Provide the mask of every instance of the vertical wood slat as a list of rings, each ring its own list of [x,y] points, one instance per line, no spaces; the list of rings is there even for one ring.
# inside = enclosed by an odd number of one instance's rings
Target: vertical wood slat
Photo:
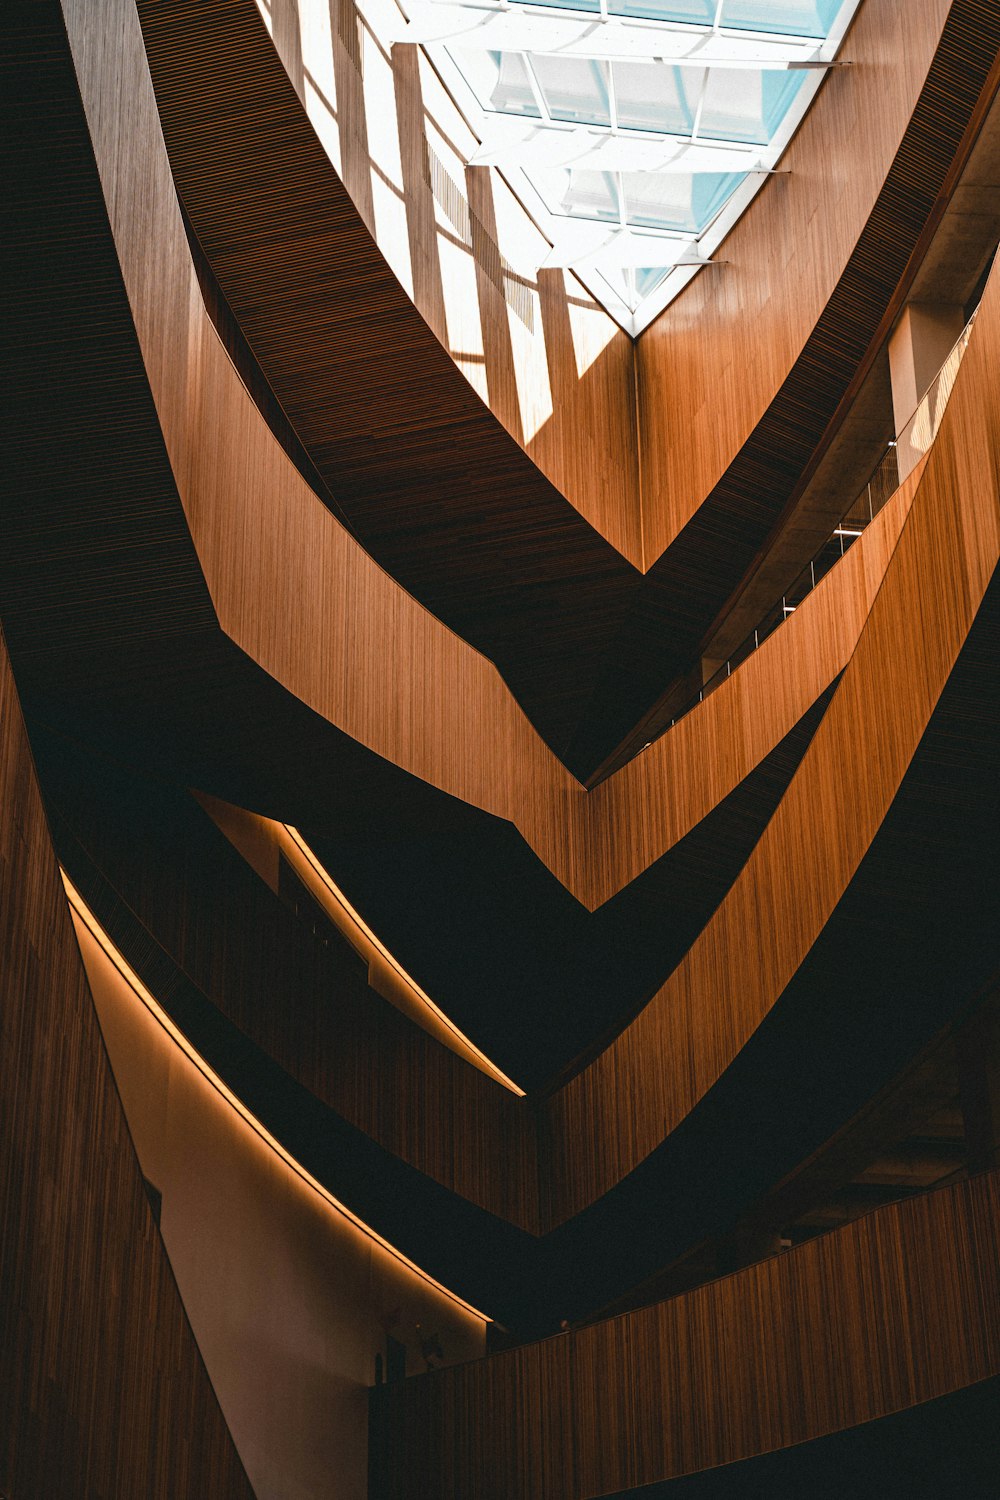
[[[5,1494],[37,1500],[116,1500],[116,1496],[168,1500],[209,1494],[222,1500],[252,1500],[252,1494],[198,1352],[143,1191],[141,1174],[108,1063],[49,838],[5,647],[0,639],[0,1013],[3,1083],[0,1093],[0,1484]]]
[[[103,131],[144,147],[99,153],[122,264],[163,427],[201,563],[224,629],[275,678],[353,737],[422,779],[516,824],[537,854],[586,905],[597,906],[661,855],[741,781],[793,727],[842,669],[856,641],[913,490],[882,514],[840,566],[740,672],[639,758],[587,796],[533,732],[492,665],[434,620],[376,567],[294,474],[227,363],[198,296],[178,296],[191,262],[163,155],[139,41],[124,17],[129,84],[115,113],[97,98],[112,91],[99,57],[81,53],[81,76],[99,147]]]
[[[116,220],[119,248],[163,423],[217,607],[228,630],[299,697],[414,771],[529,827],[548,821],[553,855],[582,871],[606,869],[609,862],[565,812],[598,805],[561,776],[503,694],[493,671],[415,606],[357,551],[303,484],[247,402],[194,294],[190,325],[178,311],[193,276],[159,139],[134,18],[122,6],[120,33],[127,48],[119,73],[129,86],[100,88],[105,56],[86,42],[94,18],[71,7],[82,85],[93,113],[94,134]],[[662,1138],[660,1047],[632,1047],[637,1035],[659,1024],[648,1017],[601,1070],[612,1082],[605,1088],[594,1071],[574,1084],[574,1101],[586,1096],[587,1138],[595,1120],[612,1119],[621,1086],[643,1104],[632,1140],[605,1141],[591,1168],[595,1181],[613,1181]],[[772,987],[731,1014],[723,996],[707,1014],[701,1001],[683,1010],[692,1035],[708,1037],[689,1079],[671,1079],[680,1115],[775,997]],[[927,475],[955,464],[961,504],[991,503],[981,490],[992,461],[983,446],[995,421],[984,385],[965,416],[946,421]],[[691,769],[706,766],[710,784],[720,744],[700,740],[701,727],[714,715],[736,764],[745,732],[767,711],[764,691],[746,705],[747,721],[735,721],[725,687],[662,744],[689,744]],[[882,665],[905,660],[925,593],[917,579],[896,599],[894,639],[870,655],[866,713],[878,715]],[[625,831],[668,816],[678,778],[662,776],[672,751],[655,747],[642,758],[639,787],[659,787],[655,815],[639,795],[633,819],[621,823],[613,848],[625,859]],[[782,702],[794,670],[811,671],[815,656],[803,650],[796,668],[769,642],[732,682],[750,682],[756,669],[773,671],[774,697]],[[970,386],[963,368],[953,401],[959,410],[983,373],[976,352],[986,339],[988,294],[965,362],[980,369]],[[866,535],[844,563],[865,609],[882,576],[851,573],[853,558],[865,559]],[[954,572],[943,589],[963,593],[966,562],[953,539],[940,552]],[[963,420],[980,427],[959,455],[947,434]],[[795,617],[806,619],[830,597],[832,574]],[[843,610],[823,615],[817,645],[843,627]],[[824,774],[829,789],[842,784],[844,760],[834,754]],[[784,823],[794,845],[799,839],[797,820],[788,814]],[[735,965],[741,950],[725,941],[719,949]],[[785,973],[795,961],[792,943],[781,953]],[[634,1052],[621,1076],[616,1062],[631,1046]],[[810,827],[813,805],[807,800],[801,826]],[[837,649],[849,651],[854,639],[848,633]]]
[[[194,11],[182,0],[150,0],[141,10],[176,175],[246,330],[328,478],[373,554],[420,599],[496,661],[536,725],[577,774],[589,776],[697,654],[700,641],[770,534],[877,331],[916,242],[947,192],[947,175],[1000,37],[995,10],[984,0],[935,1],[906,16],[896,0],[867,0],[849,36],[851,63],[828,79],[792,147],[793,174],[772,179],[736,229],[731,264],[700,277],[639,341],[643,542],[649,576],[641,585],[585,534],[564,528],[538,499],[522,509],[523,478],[504,474],[505,504],[481,492],[481,468],[499,471],[489,443],[467,423],[460,375],[442,370],[432,413],[421,416],[433,362],[399,347],[405,304],[389,318],[377,293],[368,298],[364,358],[337,370],[345,354],[340,319],[354,319],[354,294],[340,306],[327,268],[335,239],[329,206],[341,189],[303,119],[294,120],[294,92],[261,54],[271,47],[245,0],[229,0],[224,11]],[[552,386],[560,445],[587,454],[585,480],[603,460],[589,445],[596,418],[575,395],[593,376]],[[632,370],[602,373],[600,399],[614,410],[633,409]],[[267,129],[281,125],[273,147],[237,114],[251,115],[249,68],[256,88],[267,85]],[[415,227],[416,205],[410,213],[418,304],[434,214]],[[404,148],[424,131],[423,111],[398,103]],[[462,432],[467,469],[464,485],[452,486],[450,433]],[[508,371],[490,382],[494,406],[512,382]],[[505,282],[488,251],[481,281]],[[634,439],[627,439],[616,469],[632,470]],[[365,380],[378,388],[358,426]],[[405,390],[403,366],[416,372],[417,392]],[[276,172],[281,174],[266,192],[246,191]],[[380,357],[381,317],[386,316],[387,360]],[[452,428],[440,427],[441,411],[452,404]],[[570,738],[556,731],[577,714]],[[210,40],[225,25],[227,46]],[[705,317],[689,315],[691,297]]]
[[[837,1231],[672,1300],[557,1338],[373,1392],[372,1441],[382,1449],[381,1500],[415,1500],[433,1492],[437,1500],[586,1500],[786,1447],[896,1412],[1000,1373],[1000,1177],[995,1173],[880,1209]]]

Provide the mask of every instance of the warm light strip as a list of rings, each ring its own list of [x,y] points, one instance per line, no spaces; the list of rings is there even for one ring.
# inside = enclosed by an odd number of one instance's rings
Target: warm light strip
[[[525,1092],[508,1077],[470,1041],[403,968],[372,931],[336,884],[315,854],[294,827],[284,824],[282,826],[333,900],[419,1001],[470,1053],[482,1070],[519,1097],[525,1097]]]
[[[494,1320],[432,1277],[360,1219],[338,1200],[296,1160],[236,1096],[195,1049],[162,1008],[111,941],[78,892],[64,869],[59,867],[70,906],[142,1004],[207,1081],[271,1150],[332,1209],[429,1286],[469,1314],[488,1323]]]

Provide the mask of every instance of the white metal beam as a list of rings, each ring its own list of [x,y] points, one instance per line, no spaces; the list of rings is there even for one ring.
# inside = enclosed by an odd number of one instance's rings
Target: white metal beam
[[[762,172],[770,170],[763,165],[760,148],[736,144],[692,144],[684,137],[656,136],[586,127],[556,128],[550,125],[499,114],[486,117],[482,129],[482,141],[470,160],[471,165],[518,166],[528,168],[574,167],[602,171],[652,171],[669,175]]]
[[[445,43],[456,47],[498,51],[529,52],[602,60],[663,61],[679,66],[745,69],[783,69],[830,65],[824,57],[822,43],[812,40],[768,40],[749,33],[743,36],[664,27],[612,17],[605,21],[599,16],[528,14],[522,9],[487,9],[463,5],[419,3],[413,7],[411,19],[396,30],[392,41],[424,44]]]
[[[576,221],[565,233],[559,235],[552,249],[541,263],[540,269],[569,268],[580,270],[588,268],[611,272],[620,272],[630,269],[644,269],[703,266],[715,263],[703,257],[693,239],[677,239],[652,235],[644,236],[627,229],[615,228],[586,221]]]

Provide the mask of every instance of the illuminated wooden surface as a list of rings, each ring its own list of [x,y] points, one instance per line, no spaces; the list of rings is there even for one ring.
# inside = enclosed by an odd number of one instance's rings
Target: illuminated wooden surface
[[[705,936],[694,945],[681,973],[616,1045],[552,1101],[542,1125],[549,1152],[542,1170],[546,1223],[557,1222],[611,1189],[702,1101],[713,1082],[724,1077],[731,1061],[739,1057],[844,895],[855,869],[873,844],[958,653],[970,629],[997,556],[997,499],[998,477],[995,400],[991,378],[999,339],[996,285],[988,297],[949,418],[917,490],[914,505],[894,553],[892,526],[903,524],[902,501],[868,549],[856,548],[859,598],[866,591],[854,636],[839,645],[850,659],[831,708],[799,774],[748,866]],[[215,373],[205,350],[212,340],[195,325],[189,349],[183,350],[177,331],[186,325],[175,317],[178,303],[192,287],[190,268],[180,256],[173,261],[170,237],[151,241],[158,265],[144,259],[149,228],[138,211],[131,222],[119,221],[120,242],[139,249],[130,266],[133,294],[144,328],[147,354],[177,468],[192,504],[200,537],[214,561],[211,581],[218,597],[229,591],[231,618],[242,619],[243,591],[268,580],[266,574],[242,576],[229,551],[233,518],[208,508],[224,469],[234,489],[249,477],[263,478],[257,516],[261,548],[275,543],[267,508],[291,472],[286,460],[259,438],[259,424],[253,410],[234,401],[228,406],[210,389]],[[811,1331],[810,1348],[832,1362],[826,1367],[828,1391],[835,1392],[851,1359],[859,1369],[870,1353],[856,1334],[864,1325],[866,1274],[879,1274],[888,1284],[900,1242],[919,1246],[912,1259],[918,1261],[926,1242],[930,1274],[918,1286],[906,1314],[890,1298],[888,1314],[879,1313],[879,1326],[900,1338],[886,1367],[892,1372],[876,1395],[885,1410],[912,1400],[995,1369],[996,1350],[980,1334],[996,1330],[994,1299],[988,1310],[957,1308],[951,1291],[936,1292],[935,1274],[995,1299],[995,1281],[982,1274],[977,1282],[967,1215],[942,1211],[936,1224],[921,1216],[932,1212],[916,1204],[879,1216],[879,1224],[903,1226],[900,1235],[877,1241],[864,1268],[852,1263],[841,1278],[819,1249],[813,1259],[823,1266],[810,1285],[836,1288],[836,1305],[820,1301],[804,1319],[800,1302],[787,1339],[776,1339],[778,1349],[795,1348],[795,1338]],[[547,1395],[565,1390],[579,1402],[584,1421],[595,1420],[599,1441],[590,1471],[580,1466],[585,1482],[607,1487],[606,1454],[630,1450],[628,1438],[616,1424],[632,1419],[644,1424],[635,1447],[656,1456],[656,1436],[665,1426],[655,1378],[641,1393],[643,1400],[630,1411],[613,1414],[606,1400],[606,1377],[616,1358],[605,1331],[578,1347],[595,1358],[574,1371],[559,1366],[559,1355],[539,1373],[541,1412]],[[744,1451],[759,1451],[761,1443],[794,1441],[788,1434],[815,1432],[815,1410],[795,1408],[792,1423],[759,1362],[763,1345],[752,1313],[741,1333],[735,1334],[722,1308],[720,1344],[745,1355],[743,1366],[758,1375],[753,1386],[763,1392],[754,1409],[741,1401],[747,1387],[720,1396],[711,1431],[736,1433]],[[301,638],[286,649],[289,657],[309,649],[316,680],[335,701],[340,661],[333,657],[314,667],[318,644],[329,637],[308,634],[312,621],[290,593],[266,598],[271,614],[256,626],[268,660],[286,661],[283,644],[266,640],[271,632]],[[466,1148],[455,1144],[456,1111],[452,1100],[444,1094],[410,1126],[433,1137],[433,1150],[443,1151],[451,1141],[457,1154]],[[538,1451],[546,1454],[541,1471],[526,1481],[552,1494],[553,1480],[547,1475],[561,1461],[565,1474],[574,1458],[560,1441],[562,1415],[557,1411]],[[702,1336],[708,1290],[684,1301],[691,1324],[669,1323],[665,1335],[672,1360],[687,1327],[698,1328],[696,1365],[712,1347],[711,1335]],[[227,1482],[244,1492],[223,1432],[215,1430],[205,1440],[215,1469],[212,1492],[226,1493]],[[489,1494],[488,1484],[504,1484],[503,1462],[517,1463],[520,1450],[505,1428],[497,1446],[508,1445],[498,1464],[492,1452],[478,1462],[488,1470],[484,1488],[463,1474],[457,1484],[472,1482],[472,1493]],[[482,1163],[496,1172],[494,1119],[485,1111],[465,1124]],[[135,1232],[142,1207],[138,1180],[131,1169],[131,1177],[100,1186],[101,1202],[130,1203]],[[144,218],[153,218],[149,205],[157,196],[155,149],[143,160],[141,130],[126,137],[136,148],[135,179],[149,189]],[[405,721],[412,705],[395,705],[387,715],[384,704],[363,704],[359,714],[388,719],[390,733],[420,737],[428,732]],[[109,1368],[117,1380],[122,1365],[99,1347],[84,1326],[78,1345],[88,1349],[87,1379],[99,1381]],[[771,920],[762,925],[773,940],[748,984],[746,935],[755,928],[762,906]],[[781,1281],[780,1262],[776,1271],[756,1267],[753,1282],[742,1281],[739,1307],[732,1317],[737,1324],[755,1302],[742,1296],[750,1286],[763,1298],[772,1275]],[[94,111],[95,132],[103,159],[126,154],[110,127],[110,113]],[[425,655],[408,658],[424,671],[427,699],[436,707],[443,680],[428,646]],[[86,81],[102,41],[85,27],[76,36],[81,73]],[[156,1480],[165,1494],[183,1490],[188,1481],[185,1455],[169,1461],[172,1470]],[[557,799],[540,776],[518,784],[537,817],[537,804]],[[402,1079],[423,1081],[425,1069],[420,1055],[409,1055],[410,1039],[400,1050]],[[513,1200],[521,1193],[529,1204],[538,1182],[529,1169],[503,1188]],[[870,1390],[859,1376],[853,1398],[858,1403],[846,1416],[838,1405],[835,1420],[861,1420]],[[143,279],[164,289],[158,328],[144,299]],[[94,1443],[88,1461],[104,1470],[98,1481],[110,1489],[120,1479]],[[360,575],[323,570],[323,557],[314,575],[328,588],[346,579],[345,593]],[[139,1465],[148,1454],[148,1425],[140,1422],[142,1441],[129,1439],[129,1461]],[[462,1191],[480,1191],[472,1171],[465,1180],[466,1157],[448,1168]],[[232,451],[221,451],[212,445],[212,415],[232,434]],[[77,1457],[52,1448],[61,1466],[49,1489],[65,1484]],[[834,619],[851,574],[842,572],[840,586],[823,594]],[[105,1414],[83,1394],[84,1422],[101,1428]],[[784,1374],[788,1390],[798,1393],[804,1386],[793,1356]],[[848,1322],[843,1347],[828,1335],[838,1309]],[[27,774],[22,756],[16,755],[12,780],[20,799]],[[203,439],[201,454],[178,435],[189,424]],[[172,1357],[172,1365],[198,1370],[192,1352],[184,1349]],[[696,1465],[714,1461],[696,1441],[685,1458]],[[141,1299],[160,1308],[170,1301],[169,1285]],[[949,1203],[961,1205],[975,1199],[978,1187],[953,1191]],[[73,1285],[58,1269],[45,1273],[46,1295],[52,1295],[49,1284]],[[996,1219],[993,1197],[976,1205],[980,1219]],[[63,1197],[79,1213],[80,1176]],[[594,850],[575,848],[563,856],[589,864]],[[151,1491],[147,1475],[137,1470],[132,1486],[138,1492]],[[36,956],[51,939],[51,921],[32,947]],[[37,884],[30,872],[18,881],[18,893],[32,892]],[[74,1051],[74,1066],[94,1054],[87,1041]],[[66,1096],[65,1076],[40,1092]],[[124,179],[115,186],[114,201],[118,213],[126,196]],[[419,1439],[433,1447],[432,1424],[422,1423]],[[121,1267],[122,1286],[136,1270],[130,1243],[130,1266]],[[863,791],[845,808],[844,784]],[[510,1357],[516,1367],[530,1366],[532,1352]],[[621,1098],[635,1105],[633,1120],[622,1117]],[[567,780],[556,787],[589,804]],[[90,1282],[93,1268],[83,1263],[77,1280]],[[14,1476],[38,1490],[38,1474]],[[33,970],[38,961],[27,952],[21,970]],[[443,715],[434,726],[437,734],[452,727]],[[127,1387],[130,1397],[143,1389],[142,1377]],[[773,1326],[778,1313],[772,1303],[765,1320]],[[857,1246],[862,1231],[838,1243]],[[841,1398],[834,1393],[822,1420],[830,1421],[829,1410]],[[397,591],[385,595],[404,613]],[[504,1412],[494,1387],[493,1410]],[[184,1330],[168,1336],[183,1346]],[[344,641],[352,625],[345,608]],[[424,645],[436,640],[429,626]],[[16,847],[12,858],[23,859],[23,849]],[[473,747],[471,737],[462,748],[468,754]],[[548,764],[542,754],[531,765]],[[930,1328],[924,1345],[919,1331]],[[118,1387],[109,1399],[122,1400]],[[514,1483],[525,1479],[519,1468]],[[65,969],[61,978],[74,981]],[[109,90],[111,113],[115,97]]]
[[[137,29],[122,6],[120,34],[128,51],[121,70],[90,40],[93,13],[69,12],[84,95],[92,102],[105,66],[131,82],[90,105],[126,275],[165,434],[222,625],[277,678],[357,736],[417,773],[538,833],[551,818],[547,859],[583,873],[603,867],[590,830],[570,822],[565,809],[599,806],[564,775],[507,700],[492,669],[431,619],[371,564],[312,495],[262,424],[221,351],[197,298],[156,128]],[[802,961],[878,826],[982,594],[995,540],[994,493],[982,489],[995,468],[990,445],[996,420],[985,370],[996,339],[995,292],[988,293],[949,413],[864,634],[808,756],[741,880],[663,991],[625,1034],[548,1106],[557,1195],[547,1211],[556,1222],[613,1185],[652,1150],[724,1071]],[[884,553],[873,566],[869,546],[892,546],[877,522],[844,563],[746,667],[630,770],[642,788],[660,782],[660,809],[641,805],[621,826],[615,853],[626,849],[647,822],[652,846],[663,848],[663,822],[672,803],[671,747],[690,734],[691,762],[704,771],[702,813],[721,791],[705,723],[724,724],[739,683],[757,670],[791,686],[823,654],[829,679],[855,646],[845,599],[854,581],[858,627],[883,576]],[[907,681],[914,603],[919,598],[924,628],[937,653],[919,705]],[[857,824],[841,832],[813,814],[845,781],[870,787]],[[741,970],[746,930],[755,930],[758,901],[768,907],[776,937],[774,949],[744,987]],[[875,784],[858,761],[858,740],[894,747]],[[729,765],[750,765],[763,748],[740,725]],[[750,727],[767,715],[765,692],[746,704]],[[614,1119],[623,1088],[637,1101],[632,1120]],[[811,617],[817,626],[815,654],[796,633]],[[964,557],[954,546],[964,527],[976,541]],[[797,716],[822,683],[802,683]],[[796,873],[809,883],[808,901],[790,892]],[[501,764],[516,768],[516,791],[498,777]],[[564,1180],[562,1157],[569,1150],[579,1159]],[[962,614],[946,612],[949,599],[960,601]],[[116,150],[116,131],[131,149]]]
[[[122,919],[122,902],[106,897],[54,823],[59,846],[119,942],[173,1006],[179,1022],[196,1043],[207,1022],[209,1052],[236,1092],[267,1120],[278,1103],[278,1133],[338,1195],[443,1280],[523,1333],[553,1327],[559,1315],[586,1316],[738,1216],[770,1213],[755,1197],[818,1147],[887,1080],[881,1058],[896,1055],[900,1067],[967,1003],[995,958],[995,903],[982,883],[994,861],[984,810],[990,803],[988,732],[1000,721],[1000,695],[983,690],[991,642],[977,621],[978,654],[963,650],[964,689],[939,709],[899,800],[919,793],[908,833],[899,823],[854,898],[861,934],[837,918],[821,972],[805,976],[753,1064],[739,1057],[721,1087],[643,1172],[638,1196],[625,1181],[560,1233],[541,1238],[510,1233],[505,1223],[411,1179],[362,1135],[347,1140],[331,1157],[321,1143],[344,1136],[331,1114],[292,1097],[268,1065],[265,1092],[244,1067],[245,1040],[231,1037],[219,1047],[217,1022],[193,1012],[148,933],[184,932],[178,955],[208,987],[218,1007],[320,1097],[362,1120],[371,1137],[389,1141],[394,1130],[405,1154],[444,1184],[464,1182],[505,1217],[520,1192],[537,1231],[533,1173],[527,1182],[511,1143],[499,1140],[497,1111],[469,1115],[466,1092],[486,1084],[478,1070],[463,1069],[447,1085],[422,1037],[398,1070],[387,1048],[393,1033],[377,999],[355,1008],[334,966],[316,965],[317,988],[308,988],[311,944],[308,930],[285,917],[284,933],[240,869],[215,866],[198,881],[199,852],[190,822],[173,812],[177,846],[173,859],[136,807],[153,789],[113,782],[86,808],[105,841],[118,816],[138,854],[139,878],[118,861],[117,876],[140,906],[142,926]],[[939,836],[924,850],[929,819],[943,797],[956,832],[950,843]],[[774,1110],[774,1078],[782,1078],[782,1110]],[[371,1073],[392,1084],[372,1095]],[[188,874],[167,871],[181,852]],[[51,768],[48,753],[41,759],[48,796]]]
[[[199,1354],[145,1196],[140,1171],[110,1070],[63,896],[5,648],[0,640],[0,806],[0,882],[3,911],[0,1020],[5,1076],[0,1096],[0,1289],[0,1485],[10,1495],[133,1495],[168,1500],[199,1493],[251,1500],[252,1495]],[[33,28],[33,60],[38,62],[38,27]]]
[[[594,1064],[553,1099],[548,1124],[555,1147],[552,1175],[556,1219],[575,1212],[641,1162],[709,1089],[760,1024],[818,937],[879,829],[972,623],[1000,554],[997,451],[998,415],[990,371],[1000,339],[1000,280],[991,279],[953,397],[868,621],[821,724],[780,806],[728,896],[658,996]],[[626,1120],[611,1102],[624,1096],[635,1102]],[[745,962],[748,937],[759,943],[754,963]],[[841,800],[844,786],[856,789],[848,807]],[[563,1174],[569,1160],[575,1164],[572,1185]]]
[[[373,1440],[385,1445],[382,1500],[424,1496],[430,1484],[441,1499],[583,1500],[763,1453],[892,1413],[1000,1372],[1000,1264],[997,1257],[1000,1187],[995,1173],[873,1212],[849,1226],[673,1300],[457,1369],[438,1372],[373,1395]]]
[[[878,583],[907,499],[880,517],[838,570],[739,673],[633,764],[588,797],[536,735],[491,665],[442,626],[378,569],[312,494],[260,420],[222,350],[200,301],[191,294],[192,271],[161,146],[138,38],[124,6],[122,27],[134,85],[116,96],[109,88],[95,109],[103,174],[128,287],[164,433],[200,559],[223,629],[275,679],[350,735],[431,784],[513,822],[547,865],[589,907],[599,905],[677,841],[775,746],[844,667]],[[86,99],[98,98],[103,54],[83,52],[81,79]],[[118,130],[133,144],[129,153],[115,153],[109,144]]]
[[[343,934],[321,922],[322,943],[279,871],[279,850],[288,851],[291,839],[275,844],[265,821],[209,801],[208,811],[226,838],[182,788],[131,773],[37,728],[35,745],[55,838],[66,869],[157,994],[169,990],[156,950],[158,945],[220,1011],[296,1081],[366,1135],[448,1188],[532,1230],[538,1230],[534,1117],[530,1107],[487,1081],[482,1061],[471,1069],[443,1026],[428,1026],[382,987]],[[512,1076],[534,1088],[555,1083],[631,1018],[720,900],[787,786],[822,712],[822,701],[794,736],[739,789],[734,804],[718,810],[651,877],[622,896],[632,909],[594,931],[600,915],[569,915],[553,880],[532,887],[532,901],[542,907],[542,938],[566,954],[575,942],[585,943],[597,985],[576,966],[577,981],[561,987],[556,966],[532,974],[533,942],[512,931],[509,942],[522,947],[503,985],[489,989],[487,976],[439,995],[475,1035],[493,1037]],[[506,847],[480,846],[497,883],[524,878],[524,862],[509,865]],[[624,951],[630,939],[649,955],[648,924],[656,932],[656,965]],[[114,925],[124,904],[136,918],[125,930]],[[108,910],[106,884],[118,896]],[[580,1012],[597,1018],[582,1026]]]
[[[855,65],[828,78],[815,106],[819,121],[796,147],[795,170],[768,183],[745,219],[737,262],[699,278],[638,343],[649,365],[642,510],[645,583],[584,526],[552,510],[550,493],[472,422],[465,382],[416,338],[422,321],[402,304],[394,310],[386,360],[380,359],[382,292],[366,297],[363,359],[327,333],[347,311],[318,248],[334,240],[328,203],[351,219],[336,177],[323,160],[286,80],[274,80],[269,41],[246,0],[219,7],[150,3],[143,11],[168,139],[181,190],[234,307],[288,411],[301,413],[317,461],[373,554],[423,602],[492,658],[544,737],[578,773],[590,775],[676,676],[692,666],[706,632],[765,544],[871,341],[929,215],[1000,35],[994,11],[979,0],[937,1],[906,20],[905,68],[896,61],[903,16],[895,0],[868,0],[849,40]],[[601,478],[601,493],[612,498],[635,457],[594,407],[631,408],[632,371],[612,366],[609,348],[577,381],[561,377],[551,427],[560,446],[573,434],[566,460]],[[322,138],[327,104],[302,76],[321,77],[327,40],[309,5],[302,5],[302,26],[283,28],[289,71]],[[505,352],[494,387],[501,407],[512,380],[534,378],[511,346],[505,309],[485,349]],[[345,221],[346,260],[380,288],[384,270]],[[710,305],[711,338],[672,332],[690,297]],[[410,239],[432,234],[421,171],[414,165]],[[448,408],[463,433],[461,485],[454,485],[455,447],[441,444],[440,412]],[[371,403],[394,427],[378,440],[367,405],[360,435],[352,438],[370,380]],[[565,316],[551,333],[547,379],[562,361],[568,333]],[[743,319],[745,282],[761,300],[760,318]],[[479,302],[488,309],[500,296],[479,277]],[[665,554],[655,535],[662,523],[678,543]],[[811,267],[807,278],[784,274],[801,256]],[[390,263],[395,249],[391,228],[378,230]],[[825,146],[829,125],[842,132],[836,154]],[[267,109],[258,128],[258,96],[266,82]],[[415,87],[416,62],[397,69]],[[667,486],[660,473],[668,455],[675,471]],[[433,421],[420,407],[434,389]],[[610,477],[601,454],[617,453]],[[670,421],[658,416],[669,394]]]
[[[904,7],[889,0],[864,0],[838,54],[852,65],[832,71],[782,158],[781,173],[758,196],[715,253],[728,262],[724,272],[699,275],[637,341],[637,374],[640,394],[643,508],[650,564],[666,549],[724,477],[763,419],[799,360],[850,262],[902,140],[950,12],[949,0]],[[820,407],[826,384],[839,376],[828,340],[821,359],[812,355],[797,384],[811,407]],[[858,278],[853,307],[845,286],[837,301],[834,337],[845,343],[855,335],[854,319],[863,315],[863,299],[879,293]],[[796,447],[804,438],[786,419],[777,451],[790,468],[809,456]],[[738,492],[734,484],[730,504],[753,504],[754,491]],[[658,414],[669,409],[669,425]]]
[[[435,1329],[452,1360],[482,1356],[485,1324],[343,1213],[241,1113],[220,1082],[171,1030],[169,1021],[70,890],[74,924],[103,1034],[143,1173],[162,1195],[160,1224],[171,1265],[230,1429],[260,1500],[285,1500],[291,1486],[343,1500],[365,1495],[366,1459],[364,1408],[378,1353],[384,1350],[384,1321],[397,1309],[396,1338],[411,1345],[411,1371],[419,1370],[419,1328]]]

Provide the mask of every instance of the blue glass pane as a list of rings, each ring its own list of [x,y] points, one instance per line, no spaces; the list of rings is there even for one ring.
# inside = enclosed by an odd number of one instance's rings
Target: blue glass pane
[[[745,173],[728,173],[726,174],[699,174],[695,176],[692,195],[693,213],[699,232],[707,227],[746,178]]]
[[[532,181],[553,212],[571,216],[613,222],[620,220],[616,179],[613,173],[575,169],[551,169],[532,173]]]
[[[827,35],[842,5],[842,0],[725,0],[722,15],[722,26],[738,29],[752,29],[787,35],[797,35],[820,38]]]
[[[541,114],[531,87],[522,54],[493,51],[478,55],[467,51],[459,54],[463,69],[485,107],[496,111],[540,118]]]
[[[744,179],[746,174],[730,173],[665,174],[631,172],[623,174],[627,223],[638,226],[699,234],[704,230]]]
[[[805,72],[797,70],[737,70],[715,69],[709,71],[698,135],[707,139],[766,144],[773,138],[806,78]]]
[[[533,69],[551,116],[555,120],[584,124],[609,125],[611,120],[608,87],[608,64],[592,60],[537,53],[531,59]]]
[[[609,10],[611,14],[670,22],[712,24],[715,14],[715,0],[609,0]]]
[[[641,300],[646,297],[659,286],[669,273],[664,268],[649,268],[647,269],[637,269],[634,274],[637,297]]]
[[[558,8],[576,11],[600,12],[600,0],[555,0]],[[523,0],[523,3],[547,5],[551,8],[554,0]]]
[[[681,68],[663,64],[635,62],[617,62],[612,64],[619,125],[623,128],[684,135],[690,135],[704,76],[704,69]]]

